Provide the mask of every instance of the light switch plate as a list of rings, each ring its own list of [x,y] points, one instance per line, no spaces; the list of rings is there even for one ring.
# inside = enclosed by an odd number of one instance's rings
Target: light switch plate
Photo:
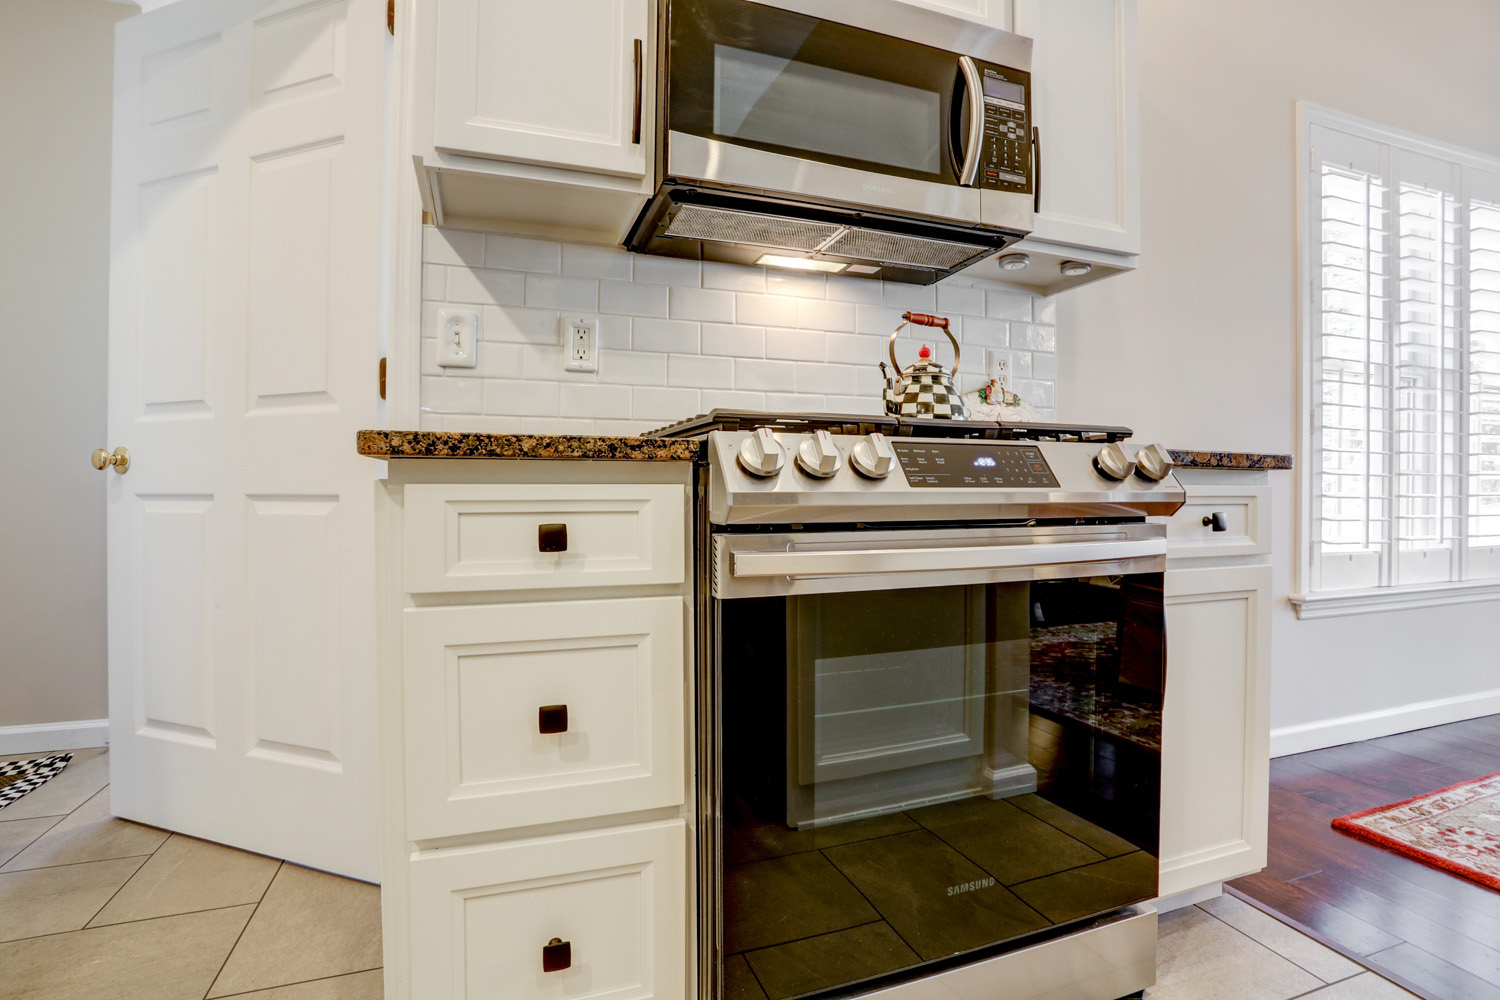
[[[441,368],[474,368],[477,364],[477,347],[479,327],[479,315],[477,310],[439,309],[439,326],[437,362]]]
[[[571,316],[564,314],[560,319],[560,334],[563,347],[564,370],[572,372],[596,372],[598,368],[598,318]]]

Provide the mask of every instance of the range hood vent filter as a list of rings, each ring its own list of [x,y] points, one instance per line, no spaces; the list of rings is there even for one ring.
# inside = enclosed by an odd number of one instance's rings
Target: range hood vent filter
[[[840,257],[929,270],[948,270],[995,251],[995,247],[927,239],[870,229],[801,220],[779,216],[683,205],[662,234],[668,237],[720,242]]]

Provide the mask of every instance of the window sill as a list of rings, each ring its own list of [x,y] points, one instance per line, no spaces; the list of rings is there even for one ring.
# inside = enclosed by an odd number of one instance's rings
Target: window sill
[[[1402,588],[1384,588],[1360,590],[1332,591],[1291,596],[1290,600],[1299,619],[1318,619],[1385,611],[1395,611],[1500,600],[1500,581],[1477,581],[1464,583],[1431,585]]]

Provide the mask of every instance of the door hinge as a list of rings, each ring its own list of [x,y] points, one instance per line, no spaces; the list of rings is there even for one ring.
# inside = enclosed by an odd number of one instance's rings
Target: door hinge
[[[394,35],[395,15],[395,0],[387,0],[387,26],[389,34]]]
[[[383,400],[387,399],[387,358],[383,357],[379,359],[378,372],[378,386],[379,398]]]

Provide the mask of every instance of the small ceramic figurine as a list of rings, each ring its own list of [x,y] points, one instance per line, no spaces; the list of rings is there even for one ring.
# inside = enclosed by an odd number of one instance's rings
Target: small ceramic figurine
[[[971,413],[970,419],[1008,423],[1026,423],[1039,421],[1040,417],[1036,410],[1015,393],[1011,392],[997,379],[992,379],[987,385],[964,395],[964,400]]]

